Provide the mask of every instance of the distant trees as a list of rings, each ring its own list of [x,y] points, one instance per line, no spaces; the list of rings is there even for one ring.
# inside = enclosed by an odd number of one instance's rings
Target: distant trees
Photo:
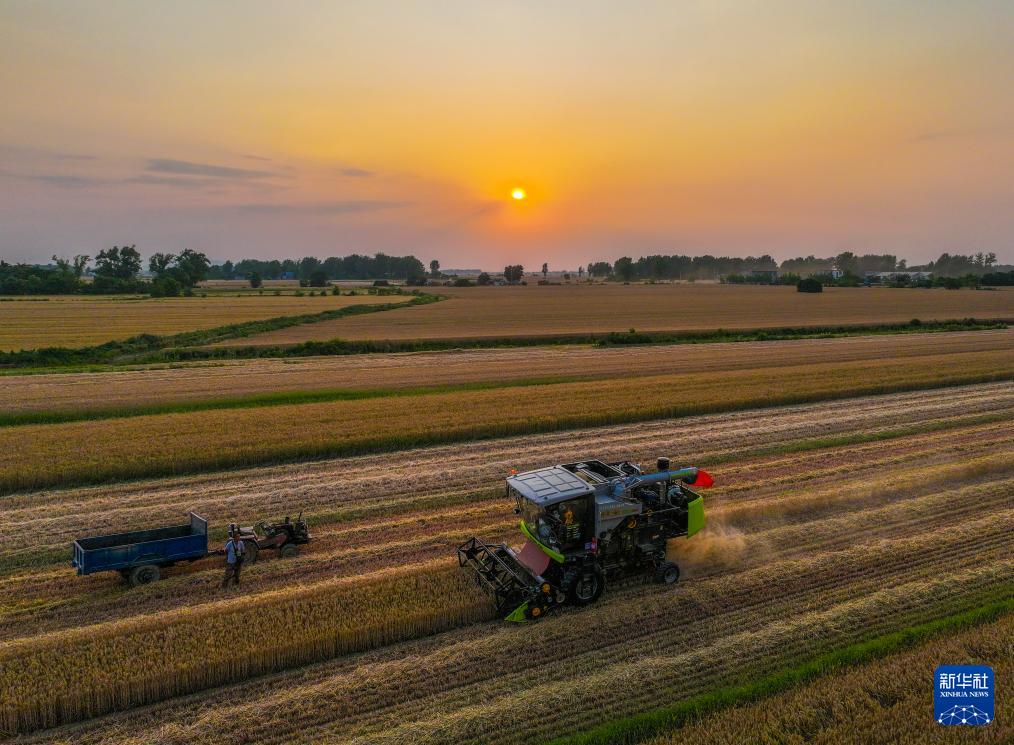
[[[797,292],[810,293],[821,293],[823,290],[823,284],[819,279],[812,277],[808,277],[799,280],[796,286]]]
[[[842,251],[836,255],[822,258],[812,255],[787,259],[779,263],[770,255],[738,257],[703,255],[648,255],[633,259],[628,256],[620,257],[611,266],[607,261],[587,264],[588,277],[612,277],[625,281],[640,280],[678,280],[734,278],[742,277],[747,281],[756,273],[767,273],[777,270],[781,275],[820,276],[836,274],[835,283],[860,283],[866,273],[920,270],[943,276],[964,277],[971,274],[982,275],[1003,267],[998,268],[996,254],[980,252],[973,255],[959,255],[943,254],[934,262],[919,266],[908,267],[906,261],[892,254],[860,254],[850,251]]]
[[[633,279],[635,275],[633,260],[629,257],[622,257],[617,259],[613,266],[613,273],[623,281],[629,281]]]
[[[149,269],[155,277],[152,285],[160,285],[160,292],[165,293],[173,289],[176,285],[185,290],[190,290],[207,277],[210,267],[210,261],[204,253],[185,248],[178,254],[157,252],[149,258]],[[173,283],[166,282],[167,279],[172,279]]]
[[[248,280],[251,288],[256,289],[262,287],[263,282],[263,278],[259,272],[254,271],[248,276]]]
[[[135,245],[120,247],[116,246],[99,251],[96,257],[96,267],[94,271],[95,276],[123,280],[134,280],[141,269],[142,263],[141,257]]]
[[[486,286],[492,284],[492,278],[488,273],[484,272],[478,275],[477,280],[477,284],[481,286]]]
[[[548,275],[548,263],[543,263],[541,270],[541,271],[543,275],[543,279],[546,280]]]
[[[440,278],[440,262],[434,259],[430,261],[429,265],[431,277],[436,278]]]
[[[328,283],[328,279],[327,272],[322,267],[318,267],[311,272],[309,278],[309,285],[312,287],[325,287]]]
[[[1014,286],[1014,271],[1006,272],[994,272],[985,274],[981,276],[981,284],[988,286]]]
[[[245,277],[256,271],[265,279],[279,279],[287,277],[305,280],[309,285],[310,276],[316,268],[322,269],[329,280],[340,279],[418,279],[426,276],[427,272],[421,261],[412,256],[399,257],[378,253],[372,256],[354,254],[343,257],[328,257],[322,260],[315,257],[305,257],[301,259],[269,260],[243,259],[234,264],[233,276]]]
[[[509,282],[520,282],[524,275],[524,269],[522,265],[509,265],[504,268],[504,277]]]

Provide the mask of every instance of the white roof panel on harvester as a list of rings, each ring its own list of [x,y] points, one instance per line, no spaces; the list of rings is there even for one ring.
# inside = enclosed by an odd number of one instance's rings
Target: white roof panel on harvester
[[[566,499],[585,495],[593,491],[592,487],[574,474],[564,468],[556,467],[551,467],[517,475],[508,479],[508,484],[525,497],[540,503],[552,503]]]

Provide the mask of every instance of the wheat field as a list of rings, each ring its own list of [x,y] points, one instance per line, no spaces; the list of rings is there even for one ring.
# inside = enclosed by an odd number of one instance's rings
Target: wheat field
[[[230,723],[245,721],[241,736],[269,742],[532,742],[638,712],[749,676],[777,671],[823,651],[1009,596],[1014,569],[1009,552],[1014,482],[1014,385],[997,383],[576,431],[405,452],[394,474],[389,456],[368,456],[291,468],[278,467],[9,497],[0,532],[25,524],[10,548],[21,564],[0,567],[0,722],[9,732],[67,723],[28,741],[121,742],[231,742]],[[592,450],[606,458],[679,454],[682,461],[709,465],[719,484],[708,494],[709,526],[699,542],[670,547],[685,571],[681,584],[667,589],[634,581],[610,589],[598,604],[518,628],[493,620],[491,604],[457,569],[452,548],[473,533],[493,540],[512,539],[514,515],[496,484],[509,468],[561,461]],[[150,524],[198,508],[216,525],[296,506],[298,500],[317,520],[314,543],[295,561],[264,560],[249,568],[241,592],[219,592],[220,565],[214,559],[178,568],[160,583],[128,592],[111,576],[70,577],[59,549],[69,535]],[[135,662],[158,655],[157,671]],[[175,697],[204,690],[198,699]]]
[[[561,346],[277,359],[259,359],[180,364],[88,373],[7,375],[0,386],[0,410],[10,413],[94,411],[226,399],[277,393],[310,391],[425,388],[436,383],[446,386],[479,383],[548,380],[555,378],[588,379],[716,372],[758,368],[920,356],[947,353],[990,351],[1014,348],[1014,329],[936,334],[910,334],[746,343],[715,343],[706,345],[613,347]]]
[[[126,338],[143,333],[163,335],[212,328],[229,324],[332,310],[352,305],[378,303],[377,297],[368,295],[315,296],[275,295],[267,293],[263,295],[217,295],[171,298],[139,298],[75,296],[55,296],[43,300],[17,300],[0,302],[0,352],[49,347],[82,347]],[[399,298],[387,298],[382,302],[398,302]]]
[[[821,294],[797,293],[794,287],[699,284],[620,285],[613,284],[509,287],[438,288],[439,293],[450,297],[448,301],[368,316],[346,318],[267,332],[239,340],[226,341],[222,345],[283,344],[334,339],[407,340],[523,337],[637,331],[668,331],[758,328],[876,323],[905,323],[916,317],[924,321],[966,318],[1014,318],[1014,291],[1006,289],[994,291],[902,290],[890,288],[828,288]]]
[[[967,352],[863,361],[632,378],[417,395],[404,404],[399,400],[380,398],[217,411],[204,411],[0,428],[0,492],[239,466],[272,461],[392,450],[426,444],[576,428],[582,426],[661,418],[894,391],[1009,379],[1014,359],[1014,348],[983,352]]]

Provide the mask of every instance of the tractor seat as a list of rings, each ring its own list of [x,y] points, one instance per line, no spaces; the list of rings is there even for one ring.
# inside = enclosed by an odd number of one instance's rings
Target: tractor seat
[[[239,528],[241,534],[254,534],[255,530],[253,526],[245,526]]]

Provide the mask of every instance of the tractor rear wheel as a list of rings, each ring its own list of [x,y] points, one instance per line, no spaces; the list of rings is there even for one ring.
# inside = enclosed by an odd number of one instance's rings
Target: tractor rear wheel
[[[570,590],[570,600],[573,605],[582,606],[595,602],[602,594],[605,584],[605,579],[598,566],[582,570]]]
[[[297,556],[299,553],[298,547],[294,544],[285,544],[280,550],[280,556],[283,558],[289,558]]]
[[[673,562],[667,561],[659,565],[655,572],[656,581],[666,585],[671,585],[676,583],[680,577],[680,570],[677,564]]]
[[[258,557],[259,547],[254,541],[244,541],[244,552],[243,563],[246,564],[251,565],[256,562]]]
[[[161,575],[159,567],[154,565],[143,565],[132,568],[129,577],[129,582],[132,587],[136,587],[154,582],[160,579]]]

